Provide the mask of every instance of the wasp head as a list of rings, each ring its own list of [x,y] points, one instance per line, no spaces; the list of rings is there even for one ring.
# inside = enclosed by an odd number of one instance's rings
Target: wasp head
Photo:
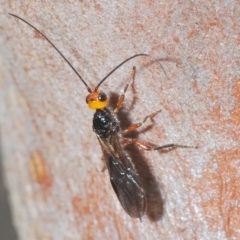
[[[94,110],[98,109],[102,109],[106,107],[108,103],[107,95],[104,92],[96,90],[92,92],[87,96],[86,101],[88,105],[89,108]]]

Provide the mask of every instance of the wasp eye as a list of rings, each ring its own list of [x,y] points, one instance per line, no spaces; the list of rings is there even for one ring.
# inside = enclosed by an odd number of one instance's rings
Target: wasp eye
[[[106,101],[107,100],[107,96],[104,92],[100,92],[98,96],[98,100],[101,101]]]

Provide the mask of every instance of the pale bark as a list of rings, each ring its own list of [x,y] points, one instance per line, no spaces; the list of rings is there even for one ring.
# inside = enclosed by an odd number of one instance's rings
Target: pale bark
[[[81,1],[1,1],[1,44],[0,49],[1,65],[0,69],[1,131],[5,180],[8,187],[15,225],[20,239],[216,239],[240,239],[239,156],[240,117],[239,38],[239,8],[235,1],[200,1],[196,3],[184,1],[173,4],[168,1],[101,1],[97,2]],[[126,125],[141,120],[148,114],[161,109],[154,122],[148,121],[142,129],[147,129],[136,137],[159,145],[174,143],[199,146],[199,149],[179,149],[163,154],[132,149],[133,160],[146,189],[148,201],[148,210],[142,221],[130,218],[121,207],[111,187],[107,170],[102,172],[101,150],[91,126],[93,112],[87,108],[85,101],[87,91],[85,87],[56,51],[30,27],[7,14],[9,12],[19,15],[39,29],[53,41],[88,83],[95,85],[121,61],[137,53],[149,53],[154,59],[172,59],[168,61],[161,61],[167,77],[158,63],[144,58],[139,58],[127,63],[112,75],[101,88],[108,93],[114,92],[113,99],[130,77],[132,67],[137,66],[137,73],[133,86],[129,87],[120,120]]]

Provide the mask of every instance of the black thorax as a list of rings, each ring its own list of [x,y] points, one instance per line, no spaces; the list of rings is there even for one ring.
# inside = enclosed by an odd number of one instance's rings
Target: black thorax
[[[112,112],[107,108],[102,109],[96,110],[95,114],[94,112],[93,123],[93,131],[101,138],[106,138],[113,133],[115,133],[119,131],[119,125]]]

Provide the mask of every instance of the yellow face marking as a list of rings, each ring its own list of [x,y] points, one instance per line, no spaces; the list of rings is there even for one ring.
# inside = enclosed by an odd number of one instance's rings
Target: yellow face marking
[[[102,109],[106,107],[108,103],[107,99],[101,100],[99,99],[100,97],[101,92],[99,91],[95,91],[91,93],[87,96],[86,102],[87,102],[89,108],[94,110],[98,109]]]

